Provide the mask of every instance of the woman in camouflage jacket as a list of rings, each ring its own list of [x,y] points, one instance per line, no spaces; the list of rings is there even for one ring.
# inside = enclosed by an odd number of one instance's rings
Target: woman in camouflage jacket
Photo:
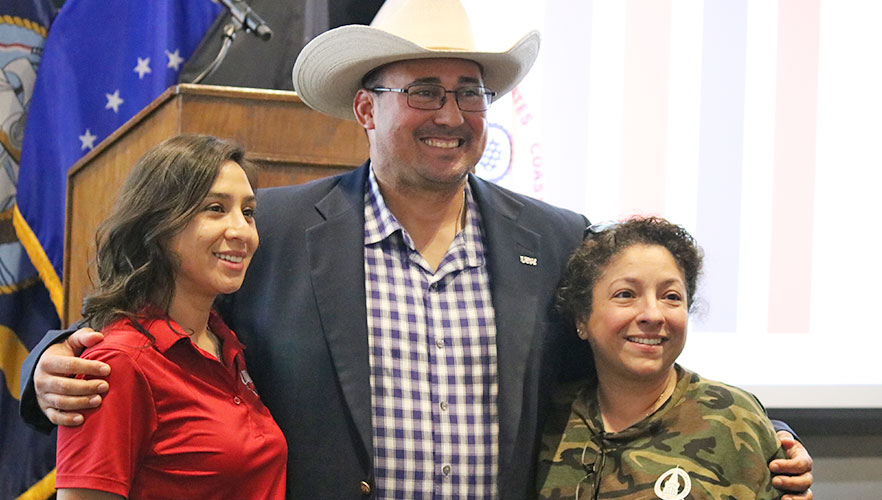
[[[545,499],[739,499],[778,499],[782,493],[772,487],[768,461],[785,457],[770,421],[754,396],[737,388],[708,380],[674,363],[685,345],[688,316],[702,262],[701,252],[686,230],[657,218],[637,218],[607,227],[596,228],[572,257],[559,296],[560,309],[576,323],[578,334],[591,345],[597,377],[564,386],[555,397],[543,437],[538,474],[539,497]]]

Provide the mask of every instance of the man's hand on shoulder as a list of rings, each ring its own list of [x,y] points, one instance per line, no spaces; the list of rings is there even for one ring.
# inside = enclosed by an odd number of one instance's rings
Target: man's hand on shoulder
[[[772,480],[774,486],[781,490],[792,492],[783,496],[781,500],[813,500],[813,495],[810,488],[813,482],[812,470],[813,466],[813,461],[806,448],[788,432],[779,430],[777,434],[786,453],[788,458],[773,460],[770,464],[770,468],[774,476]]]
[[[39,406],[53,424],[65,426],[76,426],[83,423],[83,416],[75,411],[96,407],[101,404],[101,394],[106,393],[109,387],[108,383],[102,379],[85,380],[73,378],[78,375],[105,377],[110,374],[110,366],[99,361],[81,359],[78,357],[86,348],[94,345],[103,339],[103,335],[89,328],[81,328],[72,334],[64,341],[48,347],[40,357],[34,371],[34,386]]]

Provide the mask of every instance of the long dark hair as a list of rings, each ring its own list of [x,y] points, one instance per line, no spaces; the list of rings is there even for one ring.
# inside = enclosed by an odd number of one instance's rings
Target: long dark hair
[[[179,135],[166,140],[149,151],[137,162],[126,181],[110,216],[99,226],[96,236],[97,283],[93,292],[84,300],[83,315],[93,328],[99,329],[121,317],[128,317],[137,328],[141,320],[147,319],[142,314],[148,306],[166,314],[174,296],[174,282],[179,263],[177,258],[168,248],[169,239],[182,230],[198,211],[219,173],[221,165],[231,160],[242,166],[252,186],[256,186],[254,167],[245,160],[243,148],[221,139],[204,135]]]

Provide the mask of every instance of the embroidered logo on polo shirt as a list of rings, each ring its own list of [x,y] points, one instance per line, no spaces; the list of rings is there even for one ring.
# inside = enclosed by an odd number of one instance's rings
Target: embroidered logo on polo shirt
[[[255,387],[251,378],[246,369],[240,370],[240,378],[243,384],[254,394],[259,397]]]
[[[654,491],[660,500],[681,500],[685,498],[691,490],[691,480],[688,474],[678,466],[667,471],[658,478],[655,484]]]

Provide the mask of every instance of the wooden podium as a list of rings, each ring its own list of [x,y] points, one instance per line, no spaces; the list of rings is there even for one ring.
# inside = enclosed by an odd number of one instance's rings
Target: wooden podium
[[[170,88],[96,147],[68,171],[64,266],[64,326],[80,318],[82,299],[91,286],[90,275],[94,276],[95,232],[99,223],[106,218],[128,173],[140,156],[166,138],[183,133],[209,134],[238,142],[246,148],[248,158],[260,167],[258,187],[296,184],[347,171],[361,164],[368,156],[367,140],[362,128],[356,123],[326,116],[307,107],[294,92],[183,84]]]

